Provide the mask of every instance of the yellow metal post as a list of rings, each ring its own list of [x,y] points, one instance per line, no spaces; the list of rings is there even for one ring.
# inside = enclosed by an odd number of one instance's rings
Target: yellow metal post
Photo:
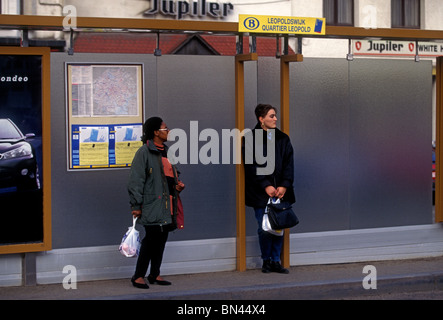
[[[281,88],[280,97],[280,104],[281,114],[280,118],[281,128],[282,131],[289,135],[290,127],[289,121],[290,119],[290,85],[289,87],[290,71],[289,66],[290,62],[299,62],[303,61],[303,56],[300,54],[296,54],[294,55],[285,55],[281,56],[280,61],[280,84]],[[281,262],[283,267],[287,268],[290,266],[289,237],[289,229],[284,231],[284,238],[282,250],[281,255]]]
[[[245,205],[245,180],[243,164],[236,164],[236,204],[237,236],[236,250],[237,264],[237,271],[246,271],[246,238]],[[244,129],[244,61],[257,61],[258,58],[256,53],[250,53],[248,54],[238,54],[235,58],[235,110],[236,116],[235,121],[236,127],[241,133]],[[241,137],[238,137],[237,143],[241,143]]]

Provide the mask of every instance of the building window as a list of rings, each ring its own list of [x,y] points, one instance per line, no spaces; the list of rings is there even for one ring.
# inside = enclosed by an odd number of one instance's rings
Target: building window
[[[391,0],[391,18],[393,28],[420,28],[420,0]]]
[[[343,26],[354,26],[354,0],[323,0],[323,8],[324,16],[328,25]]]

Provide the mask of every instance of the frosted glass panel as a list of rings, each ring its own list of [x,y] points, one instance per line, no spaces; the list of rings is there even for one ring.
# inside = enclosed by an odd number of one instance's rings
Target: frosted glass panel
[[[297,198],[296,211],[301,215],[300,219],[302,223],[295,229],[299,232],[349,229],[348,192],[349,151],[348,112],[348,82],[347,61],[335,59],[305,59],[304,63],[291,63],[291,73],[294,77],[291,81],[291,138],[295,152],[295,188]]]
[[[297,201],[295,207],[302,221],[295,232],[307,232],[423,224],[432,223],[431,141],[432,137],[432,67],[430,62],[383,60],[356,60],[349,62],[344,59],[307,59],[303,62],[291,64],[291,136],[295,152],[295,182]]]
[[[413,224],[431,223],[432,204],[431,191],[431,148],[432,132],[431,117],[432,79],[430,62],[361,60],[357,60],[349,64],[350,68],[350,193],[351,228],[390,226]]]

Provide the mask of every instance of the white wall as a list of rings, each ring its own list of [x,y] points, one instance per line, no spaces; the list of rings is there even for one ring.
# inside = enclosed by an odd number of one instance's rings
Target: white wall
[[[358,27],[386,28],[390,28],[391,24],[391,10],[390,1],[382,0],[355,0],[355,26]]]
[[[151,1],[145,0],[147,1],[139,0],[110,0],[102,1],[80,0],[64,0],[65,5],[73,5],[77,8],[77,12],[79,16],[90,17],[107,17],[130,18],[141,18],[143,12],[149,9]]]
[[[1,0],[2,14],[19,14],[20,12],[20,4],[19,0]]]
[[[0,0],[1,2],[1,6],[2,14],[20,14],[20,5],[19,0]],[[15,38],[20,37],[21,32],[12,30],[13,31],[0,30],[0,37],[8,37]]]
[[[422,8],[425,8],[422,12],[422,28],[428,30],[443,30],[443,6],[441,0],[422,0]]]

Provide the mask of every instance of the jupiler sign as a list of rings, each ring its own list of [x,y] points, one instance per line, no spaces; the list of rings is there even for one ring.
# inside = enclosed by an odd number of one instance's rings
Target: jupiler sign
[[[443,56],[443,43],[438,42],[425,42],[405,41],[383,40],[353,40],[353,54],[357,56],[405,56],[405,57],[418,55],[425,57],[432,57]]]
[[[190,1],[182,0],[151,0],[151,9],[144,12],[145,16],[160,14],[168,16],[175,16],[178,20],[188,15],[192,17],[200,17],[209,16],[215,18],[224,18],[233,11],[234,7],[230,2],[225,3],[219,2],[213,2],[205,0],[188,0]]]

